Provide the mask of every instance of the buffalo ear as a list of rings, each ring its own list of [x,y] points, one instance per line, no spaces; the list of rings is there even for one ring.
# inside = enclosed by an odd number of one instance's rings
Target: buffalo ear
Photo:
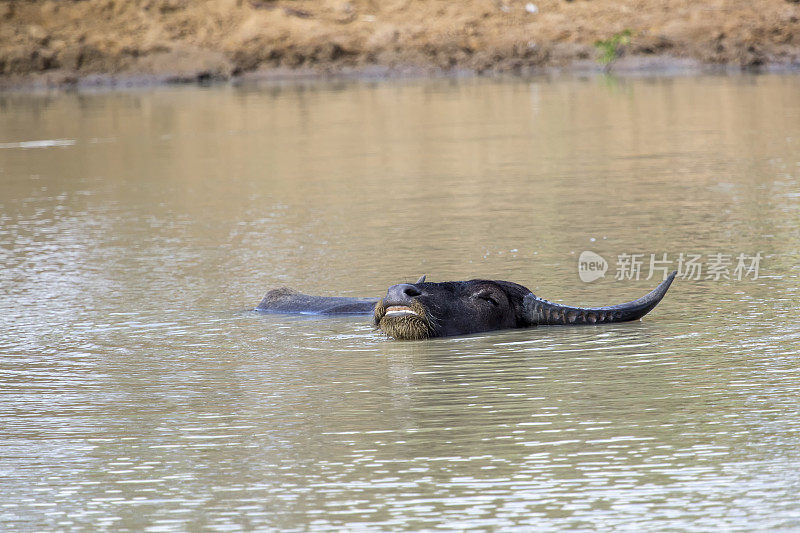
[[[416,282],[415,284],[419,284],[425,282],[426,276],[427,275],[422,275]]]

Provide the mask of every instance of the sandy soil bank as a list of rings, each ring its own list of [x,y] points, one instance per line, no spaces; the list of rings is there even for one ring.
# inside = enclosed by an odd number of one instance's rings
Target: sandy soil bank
[[[188,81],[237,77],[357,73],[448,72],[526,72],[545,67],[568,68],[598,68],[596,42],[628,29],[631,33],[630,43],[623,47],[621,65],[723,65],[737,67],[782,66],[792,68],[800,66],[800,3],[794,0],[530,0],[468,0],[461,2],[433,0],[0,0],[0,86],[27,84],[59,85],[119,80]]]

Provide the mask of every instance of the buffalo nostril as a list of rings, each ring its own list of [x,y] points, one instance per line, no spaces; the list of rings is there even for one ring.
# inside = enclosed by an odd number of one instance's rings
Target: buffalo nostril
[[[413,298],[422,294],[418,290],[413,287],[406,287],[403,292],[406,295]]]
[[[408,304],[415,297],[420,296],[424,294],[413,285],[409,284],[399,284],[388,287],[387,296],[388,301],[397,303],[398,304]]]

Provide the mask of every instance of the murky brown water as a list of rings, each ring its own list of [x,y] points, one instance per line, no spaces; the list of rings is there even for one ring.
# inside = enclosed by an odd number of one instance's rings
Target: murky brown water
[[[353,83],[297,87],[177,89],[119,93],[0,96],[0,528],[8,530],[464,530],[768,530],[800,528],[800,291],[800,77],[793,76]],[[316,294],[380,296],[389,285],[428,274],[430,281],[492,276],[525,284],[541,296],[572,304],[615,304],[645,294],[662,274],[648,280],[650,253],[677,268],[679,255],[700,254],[701,280],[678,279],[662,304],[641,323],[579,328],[542,328],[419,342],[387,341],[360,318],[322,319],[248,313],[269,287],[287,285]],[[608,260],[606,277],[588,284],[578,278],[578,256],[588,249]],[[625,254],[643,254],[640,280],[614,280]],[[738,256],[761,252],[759,270],[736,280]],[[706,279],[714,254],[722,254],[720,280]]]

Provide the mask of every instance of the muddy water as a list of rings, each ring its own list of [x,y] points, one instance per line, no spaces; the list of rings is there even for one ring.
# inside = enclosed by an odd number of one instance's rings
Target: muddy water
[[[797,318],[800,227],[800,78],[793,76],[390,82],[45,95],[0,94],[0,526],[7,530],[464,530],[739,530],[800,528],[800,324]],[[487,277],[518,281],[545,298],[572,304],[612,304],[638,297],[678,265],[682,275],[661,305],[641,323],[578,328],[540,328],[417,342],[387,341],[362,318],[321,319],[249,313],[269,287],[287,285],[315,294],[379,296],[388,285],[428,274],[430,281]],[[579,278],[578,257],[588,250],[607,261],[605,276],[588,283]]]

